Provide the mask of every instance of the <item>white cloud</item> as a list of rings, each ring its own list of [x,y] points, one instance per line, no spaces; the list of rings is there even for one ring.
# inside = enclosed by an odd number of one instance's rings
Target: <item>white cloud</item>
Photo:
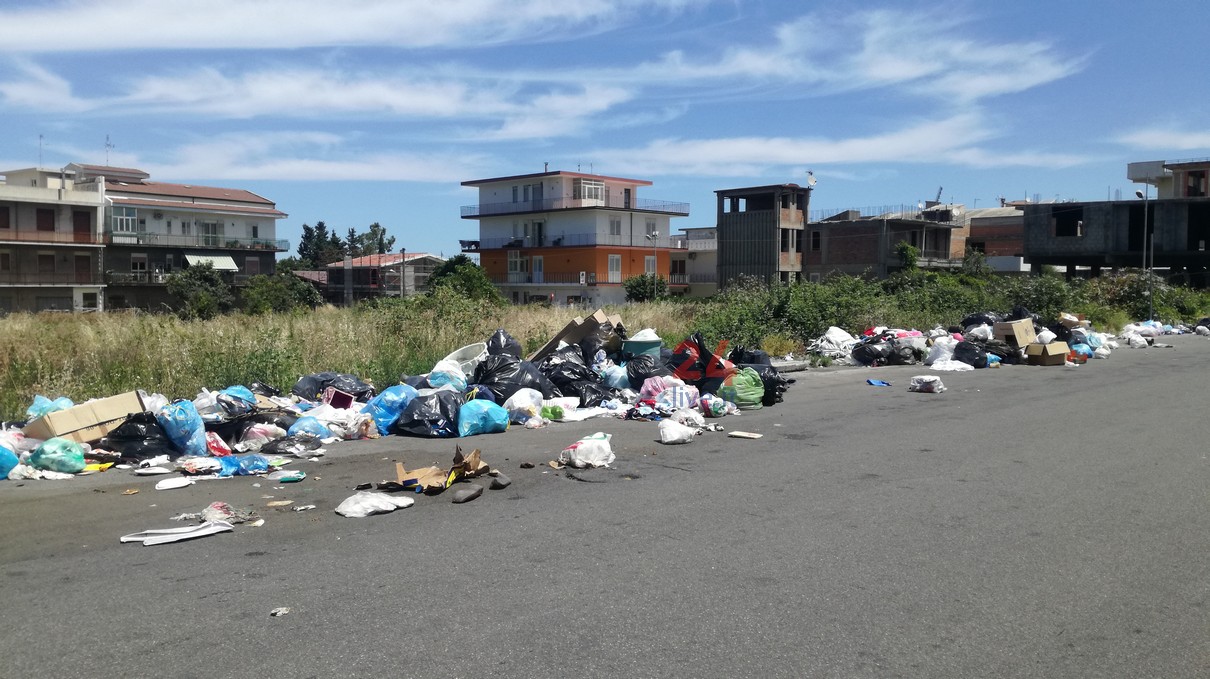
[[[38,65],[22,60],[13,61],[16,77],[0,83],[0,102],[7,107],[68,112],[80,112],[91,108],[91,103],[73,96],[71,82]]]
[[[613,2],[576,3],[557,0],[342,0],[193,0],[189,2],[167,2],[163,0],[62,0],[34,7],[0,11],[0,51],[19,52],[125,51],[163,49],[289,49],[320,46],[376,45],[408,48],[469,47],[548,39],[568,40],[609,29],[635,13],[644,10],[678,12],[698,4],[685,0],[617,0]]]
[[[1165,128],[1155,127],[1140,130],[1120,135],[1115,139],[1120,143],[1137,149],[1152,149],[1186,151],[1203,151],[1210,150],[1210,130],[1191,130],[1174,127]]]

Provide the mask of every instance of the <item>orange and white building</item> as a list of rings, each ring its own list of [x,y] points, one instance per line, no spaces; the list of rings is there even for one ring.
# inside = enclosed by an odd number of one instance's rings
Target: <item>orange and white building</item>
[[[653,185],[650,181],[567,171],[546,172],[466,181],[461,185],[479,189],[479,203],[462,207],[462,218],[479,220],[479,240],[462,241],[462,252],[479,254],[480,266],[504,295],[516,304],[536,301],[597,306],[625,302],[624,280],[634,276],[653,273],[669,281],[671,293],[685,286],[684,277],[670,281],[672,218],[689,215],[689,204],[640,197],[640,190]]]

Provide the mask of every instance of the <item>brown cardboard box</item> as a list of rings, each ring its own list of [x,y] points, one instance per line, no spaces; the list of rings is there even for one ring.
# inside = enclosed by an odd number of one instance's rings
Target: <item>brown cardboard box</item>
[[[1070,350],[1066,342],[1053,342],[1049,344],[1029,344],[1026,349],[1027,364],[1043,366],[1065,365],[1066,357]]]
[[[95,441],[103,437],[122,423],[131,414],[144,411],[144,405],[137,391],[133,391],[106,398],[90,401],[65,410],[50,413],[27,424],[22,431],[28,437],[42,439],[61,437],[80,443],[87,443]]]
[[[586,318],[576,317],[542,347],[530,355],[527,360],[535,363],[556,350],[561,342],[572,344],[578,343],[582,339],[597,331],[603,325],[615,326],[622,321],[619,316],[607,316],[602,309],[598,309],[593,314]]]
[[[993,337],[1004,341],[1011,347],[1019,349],[1027,346],[1037,341],[1032,320],[1028,319],[1015,320],[1017,321],[995,323],[993,327]]]

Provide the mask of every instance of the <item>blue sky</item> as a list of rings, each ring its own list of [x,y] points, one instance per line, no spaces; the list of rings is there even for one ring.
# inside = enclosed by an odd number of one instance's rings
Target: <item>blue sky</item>
[[[459,239],[476,237],[477,222],[459,219],[459,207],[477,201],[463,180],[562,169],[652,180],[645,197],[691,203],[691,216],[673,221],[677,228],[713,225],[717,189],[818,179],[812,209],[911,204],[937,196],[978,208],[996,205],[997,197],[1094,200],[1134,194],[1125,176],[1128,161],[1210,157],[1210,89],[1204,84],[1210,4],[1199,2],[969,2],[753,0],[623,0],[580,3],[563,0],[125,0],[7,1],[0,12],[0,169],[85,162],[109,163],[145,169],[157,180],[246,188],[270,198],[289,215],[278,230],[296,246],[302,224],[322,220],[339,232],[379,222],[409,251],[456,254]]]

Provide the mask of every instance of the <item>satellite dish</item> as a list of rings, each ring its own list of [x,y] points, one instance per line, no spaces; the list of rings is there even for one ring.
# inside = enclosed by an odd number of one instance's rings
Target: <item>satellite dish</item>
[[[807,174],[808,175],[807,182],[807,186],[811,187],[815,186],[817,182],[816,178],[814,176],[813,171],[808,171]]]

